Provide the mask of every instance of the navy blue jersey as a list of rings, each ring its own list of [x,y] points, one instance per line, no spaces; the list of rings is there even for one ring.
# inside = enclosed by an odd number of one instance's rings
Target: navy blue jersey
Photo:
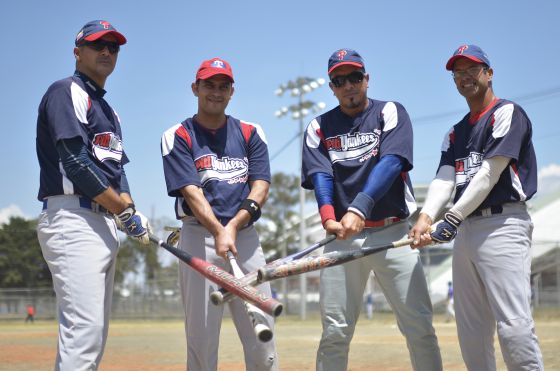
[[[408,172],[412,167],[413,139],[411,122],[407,112],[401,104],[394,102],[386,102],[370,99],[368,106],[359,116],[352,118],[343,113],[339,106],[314,119],[308,126],[304,137],[302,175],[302,187],[313,190],[312,174],[322,172],[334,176],[334,209],[336,218],[339,222],[347,211],[349,205],[366,184],[369,174],[384,155],[399,155],[406,163],[400,176],[395,180],[386,194],[377,201],[370,214],[366,216],[366,220],[376,221],[391,217],[406,218],[417,209]]]
[[[471,180],[479,170],[484,159],[496,156],[503,156],[511,158],[510,164],[503,172],[488,196],[478,208],[485,208],[502,204],[507,202],[524,201],[530,199],[537,191],[537,169],[536,158],[532,142],[532,125],[525,111],[518,105],[510,101],[502,99],[497,99],[483,112],[475,117],[468,114],[445,135],[439,167],[447,165],[455,167],[456,177],[456,185],[455,202],[460,198]]]
[[[84,194],[66,176],[56,149],[56,143],[61,140],[80,137],[86,146],[89,155],[93,162],[107,178],[111,186],[119,193],[122,167],[128,160],[123,150],[120,121],[116,113],[103,98],[105,91],[83,74],[76,72],[73,76],[57,81],[50,86],[41,101],[38,112],[36,146],[40,169],[40,187],[38,195],[39,201],[49,196],[68,194]]]
[[[194,216],[180,191],[184,186],[193,185],[200,186],[217,219],[224,225],[237,213],[243,201],[250,193],[249,181],[262,180],[269,182],[271,178],[266,139],[260,126],[227,116],[226,124],[216,130],[208,130],[198,124],[194,118],[190,118],[170,128],[163,134],[161,146],[166,184],[169,196],[176,198],[175,209],[177,218],[180,219],[187,215]]]

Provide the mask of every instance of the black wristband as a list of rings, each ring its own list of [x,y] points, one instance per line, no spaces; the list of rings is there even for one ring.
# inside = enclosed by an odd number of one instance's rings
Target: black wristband
[[[240,211],[242,209],[247,211],[250,214],[251,218],[250,223],[253,223],[259,219],[261,215],[261,208],[259,204],[255,201],[250,199],[244,199],[240,207]]]

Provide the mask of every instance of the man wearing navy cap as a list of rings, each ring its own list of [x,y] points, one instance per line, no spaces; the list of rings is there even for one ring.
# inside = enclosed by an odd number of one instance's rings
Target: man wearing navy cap
[[[339,102],[337,107],[311,121],[305,132],[303,151],[302,187],[314,190],[324,228],[328,234],[336,234],[338,240],[325,247],[325,252],[355,250],[388,243],[403,238],[408,232],[407,218],[416,210],[409,173],[412,168],[412,126],[405,108],[397,102],[376,100],[367,97],[369,78],[362,58],[355,50],[341,49],[334,52],[328,62],[329,85]],[[372,270],[396,316],[399,329],[406,339],[413,370],[435,371],[443,369],[437,338],[432,323],[432,307],[418,251],[403,247],[382,252],[342,265],[322,270],[320,284],[323,333],[317,354],[317,370],[347,370],[349,346],[359,317],[365,286]]]
[[[254,224],[261,216],[261,209],[268,196],[270,176],[267,142],[260,126],[228,115],[225,111],[234,92],[234,79],[230,63],[220,58],[212,58],[201,63],[191,87],[198,104],[197,113],[168,129],[162,136],[161,147],[164,171],[168,195],[174,198],[176,216],[182,223],[179,241],[179,248],[226,270],[230,270],[227,253],[232,252],[244,273],[255,271],[266,263]],[[192,371],[217,371],[220,330],[224,307],[209,304],[209,294],[219,288],[190,268],[180,265],[180,283],[185,313],[185,326],[187,342],[187,370]],[[229,301],[229,308],[243,347],[247,371],[279,370],[274,341],[261,342],[257,339],[250,320],[240,299]],[[270,284],[266,283],[257,288],[267,296],[271,296]],[[274,324],[272,317],[262,313],[264,322],[272,329]]]
[[[450,243],[454,238],[453,265],[454,301],[458,334],[462,355],[468,370],[496,370],[494,350],[494,334],[497,330],[504,360],[509,370],[543,370],[542,356],[536,335],[530,307],[531,293],[530,281],[532,224],[525,202],[533,196],[537,189],[537,166],[532,140],[532,125],[525,111],[514,102],[496,97],[492,89],[493,70],[486,54],[477,45],[463,45],[456,50],[446,64],[446,69],[451,71],[457,90],[466,99],[470,112],[445,134],[437,176],[430,184],[426,201],[418,220],[409,235],[415,239],[414,247],[421,247],[433,241]],[[443,215],[443,219],[431,226],[446,205],[455,190],[454,205]]]
[[[99,367],[107,337],[112,297],[116,258],[119,245],[117,226],[144,244],[149,243],[147,219],[135,209],[123,166],[130,161],[124,151],[119,117],[104,99],[106,78],[113,72],[121,45],[126,43],[126,38],[107,21],[97,20],[86,24],[76,36],[74,52],[76,70],[73,76],[55,82],[48,88],[39,106],[36,144],[40,170],[40,186],[38,198],[44,205],[39,217],[37,231],[43,255],[49,266],[57,299],[59,326],[58,351],[55,370],[94,370]]]

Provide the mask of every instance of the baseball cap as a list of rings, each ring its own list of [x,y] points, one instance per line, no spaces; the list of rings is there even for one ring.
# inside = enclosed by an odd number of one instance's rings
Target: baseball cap
[[[472,45],[463,45],[456,49],[452,56],[448,61],[446,65],[446,69],[452,71],[455,61],[460,58],[467,58],[475,62],[479,63],[483,63],[490,67],[490,62],[485,52],[479,47],[471,44]]]
[[[127,41],[125,36],[118,32],[109,22],[102,20],[95,20],[87,23],[83,26],[76,36],[75,45],[78,46],[81,42],[86,41],[94,41],[102,37],[107,34],[111,34],[114,35],[119,45],[124,45]]]
[[[203,61],[198,70],[196,76],[196,80],[200,79],[204,80],[216,75],[220,74],[228,76],[234,83],[233,73],[230,64],[226,61],[222,59],[218,58],[211,58],[213,59]]]
[[[339,49],[333,53],[329,59],[328,64],[328,75],[335,69],[343,65],[350,65],[366,69],[365,68],[365,65],[363,60],[357,51],[350,49]]]

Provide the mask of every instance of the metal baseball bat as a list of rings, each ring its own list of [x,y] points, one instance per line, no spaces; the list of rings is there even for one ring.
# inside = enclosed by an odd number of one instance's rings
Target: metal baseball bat
[[[264,312],[252,304],[243,301],[243,303],[245,310],[249,317],[253,326],[255,334],[261,342],[267,342],[271,340],[273,336],[273,332],[268,325]],[[234,256],[230,251],[227,254],[232,270],[234,276],[239,279],[245,276],[238,264]]]
[[[329,243],[336,239],[336,235],[330,235],[308,247],[300,251],[285,257],[276,260],[265,265],[264,267],[274,267],[296,260]],[[213,304],[218,305],[223,304],[232,298],[232,294],[223,287],[215,291],[210,294],[210,299]],[[247,274],[239,280],[245,284],[253,286],[258,285],[258,271],[254,271]]]
[[[265,282],[277,279],[312,271],[338,265],[370,255],[375,253],[393,248],[410,245],[414,240],[410,238],[397,241],[384,245],[372,247],[362,248],[358,250],[350,251],[335,251],[315,257],[310,257],[297,260],[275,267],[263,267],[258,270],[258,275],[257,279],[259,283]]]
[[[263,311],[273,316],[278,316],[282,311],[283,307],[281,303],[273,299],[268,297],[254,288],[243,283],[224,270],[202,259],[195,257],[184,251],[174,247],[168,244],[156,236],[150,233],[149,236],[150,240],[171,253],[185,263],[208,279],[217,284],[243,299],[251,303]]]

